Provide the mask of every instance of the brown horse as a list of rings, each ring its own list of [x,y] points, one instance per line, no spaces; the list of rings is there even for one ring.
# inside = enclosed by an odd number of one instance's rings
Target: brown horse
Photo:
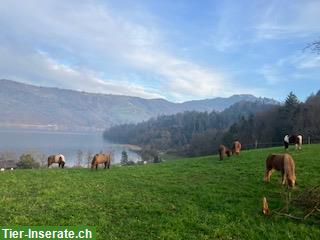
[[[56,163],[60,164],[59,165],[60,168],[60,165],[63,169],[64,168],[65,162],[65,158],[62,154],[58,154],[56,155],[50,155],[48,158],[48,168],[51,164]]]
[[[282,175],[282,183],[283,185],[287,185],[293,188],[296,182],[295,169],[295,164],[293,158],[288,154],[271,154],[267,157],[266,162],[266,167],[264,179],[267,183],[268,182],[270,181],[270,177],[272,174],[273,170],[276,170],[281,171]]]
[[[239,155],[241,150],[241,144],[238,140],[234,142],[233,145],[232,150],[232,154],[234,154]]]
[[[231,152],[228,148],[223,145],[220,145],[218,150],[219,152],[220,161],[221,160],[223,160],[225,155],[226,154],[229,158],[231,154]]]
[[[111,155],[110,153],[106,154],[103,154],[99,153],[101,154],[96,154],[93,159],[91,164],[91,168],[92,170],[95,166],[95,168],[98,169],[98,164],[103,164],[105,165],[104,169],[106,169],[106,167],[110,168],[111,160]]]

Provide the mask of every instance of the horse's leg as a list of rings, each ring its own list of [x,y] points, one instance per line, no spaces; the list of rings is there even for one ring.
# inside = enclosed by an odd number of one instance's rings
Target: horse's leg
[[[264,181],[267,182],[271,181],[270,180],[270,177],[272,173],[272,169],[267,169],[265,173]]]
[[[61,165],[61,162],[57,163],[59,164],[59,169]]]
[[[98,168],[98,164],[96,164],[96,171]]]
[[[282,171],[282,185],[285,185],[287,182],[287,175],[285,171]]]
[[[110,169],[110,160],[108,163],[108,169]]]
[[[107,166],[107,162],[105,162],[104,164],[104,168],[105,170]]]
[[[282,176],[282,185],[286,185],[288,181],[287,182],[287,178],[285,174]]]
[[[265,171],[264,181],[267,182],[268,182],[268,170]]]

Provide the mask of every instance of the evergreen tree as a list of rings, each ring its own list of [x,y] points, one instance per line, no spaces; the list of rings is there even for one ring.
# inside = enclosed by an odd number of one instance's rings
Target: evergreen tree
[[[290,92],[286,99],[285,103],[285,107],[290,110],[291,109],[296,108],[299,104],[300,103],[296,95],[292,92]]]
[[[124,149],[122,152],[121,161],[121,165],[125,165],[128,164],[128,155],[126,151]]]

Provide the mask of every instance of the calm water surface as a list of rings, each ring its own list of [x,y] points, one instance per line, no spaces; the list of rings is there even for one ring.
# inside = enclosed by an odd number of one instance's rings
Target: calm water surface
[[[31,131],[7,130],[0,130],[0,153],[8,153],[17,157],[24,153],[43,154],[47,155],[61,153],[66,157],[66,166],[72,166],[76,163],[79,150],[81,150],[83,159],[82,162],[84,166],[87,161],[87,157],[88,153],[94,154],[103,151],[114,151],[114,158],[113,163],[119,163],[121,158],[121,153],[124,149],[127,151],[129,160],[135,161],[140,160],[139,156],[125,147],[117,144],[113,144],[110,142],[104,140],[101,133],[79,133],[57,132]]]

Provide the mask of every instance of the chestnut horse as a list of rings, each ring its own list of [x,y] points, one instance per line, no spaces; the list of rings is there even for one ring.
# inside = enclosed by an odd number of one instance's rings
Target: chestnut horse
[[[64,168],[65,162],[65,158],[62,154],[58,154],[56,155],[50,155],[48,158],[48,168],[51,164],[56,163],[60,164],[59,165],[60,168],[60,165],[63,169]]]
[[[238,140],[234,142],[233,145],[232,150],[232,154],[234,154],[239,155],[241,150],[241,144]]]
[[[298,149],[301,150],[301,148],[303,141],[302,135],[285,135],[284,139],[283,142],[284,140],[284,145],[285,149],[288,149],[290,143],[296,144],[295,145],[295,149],[298,150]]]
[[[91,169],[95,168],[98,169],[98,165],[100,164],[104,164],[104,169],[106,169],[106,167],[110,168],[111,160],[111,155],[110,153],[106,154],[99,153],[101,154],[96,154],[93,159],[91,165]]]
[[[221,160],[223,160],[225,155],[226,153],[228,157],[230,157],[231,153],[231,152],[228,148],[223,145],[220,145],[218,150],[219,152],[220,161]]]
[[[270,181],[270,177],[272,174],[273,170],[276,170],[281,171],[282,175],[282,184],[284,185],[288,185],[293,188],[296,182],[295,169],[295,164],[293,159],[291,155],[287,154],[271,154],[267,157],[266,162],[266,167],[264,179],[265,183]]]

